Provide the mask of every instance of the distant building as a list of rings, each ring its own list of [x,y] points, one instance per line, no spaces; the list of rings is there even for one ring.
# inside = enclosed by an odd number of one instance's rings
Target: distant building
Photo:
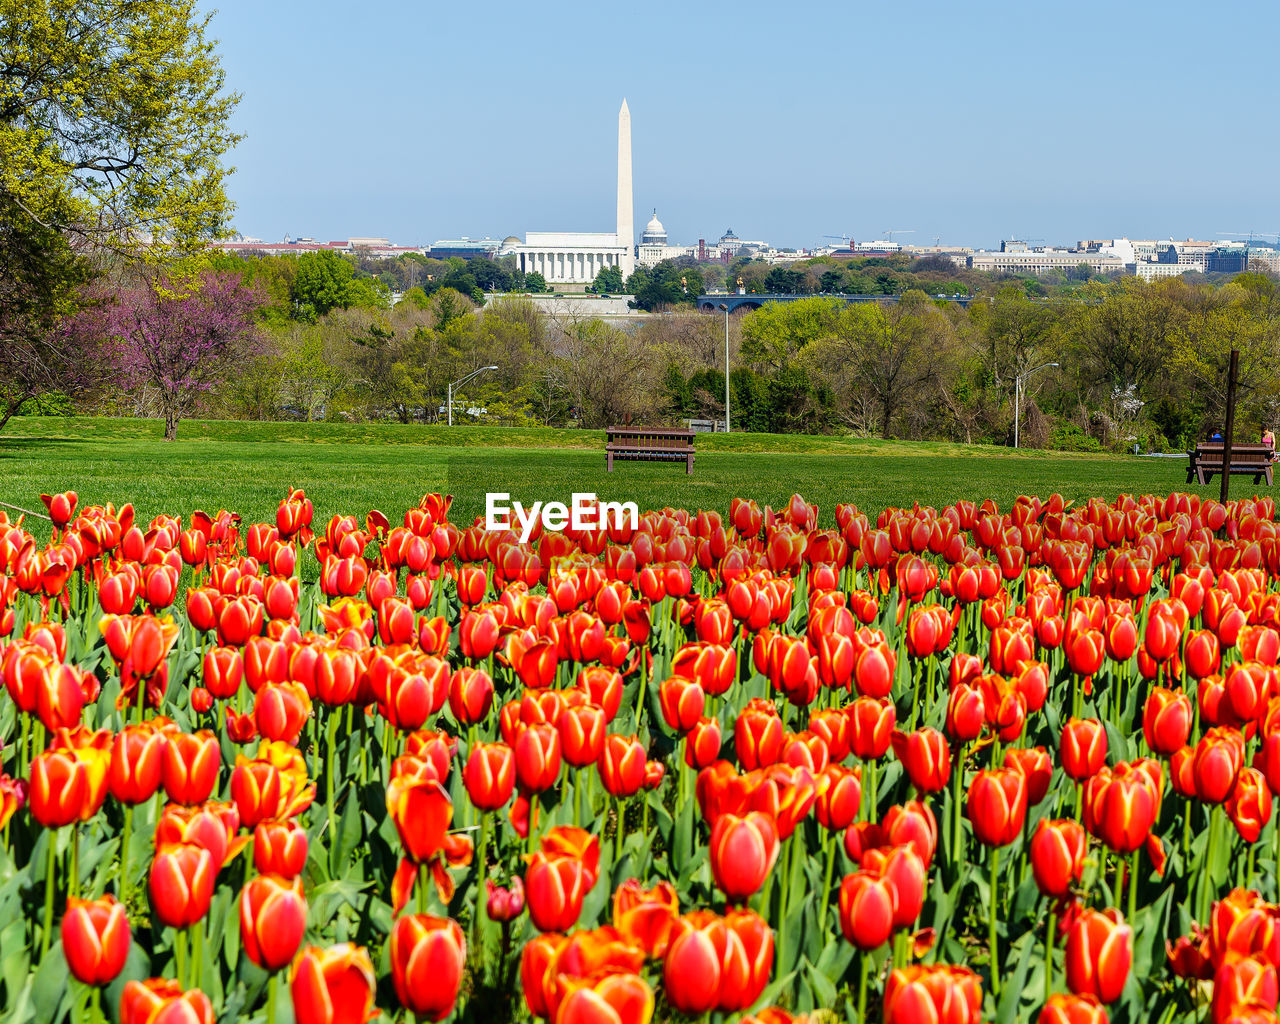
[[[667,231],[658,219],[655,208],[653,216],[644,228],[637,250],[637,265],[651,267],[666,260],[673,260],[686,255],[692,255],[695,251],[690,247],[669,245]]]
[[[1096,273],[1123,273],[1126,269],[1125,259],[1115,255],[1064,250],[1039,250],[1015,249],[997,252],[987,251],[975,251],[969,258],[968,264],[971,269],[979,271],[1042,274],[1056,270],[1067,271],[1072,270],[1083,264]]]
[[[1191,272],[1196,272],[1197,268],[1191,265],[1174,263],[1163,263],[1146,260],[1135,262],[1134,267],[1135,276],[1145,281],[1149,281],[1178,276]]]
[[[504,243],[490,238],[472,239],[465,237],[455,240],[441,240],[432,244],[426,252],[431,258],[444,260],[453,257],[468,259],[479,257],[493,260]]]

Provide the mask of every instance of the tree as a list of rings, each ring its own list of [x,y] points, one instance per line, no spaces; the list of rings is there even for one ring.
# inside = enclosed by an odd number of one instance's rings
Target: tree
[[[593,285],[595,292],[602,294],[616,294],[622,292],[624,285],[621,268],[615,264],[610,266],[602,267],[596,276]]]
[[[341,254],[332,250],[324,249],[297,255],[297,271],[292,283],[292,297],[298,319],[311,320],[324,315],[336,308],[373,308],[385,305],[385,284],[371,277],[357,277],[355,265]]]
[[[540,272],[535,271],[528,273],[525,277],[525,291],[536,294],[544,293],[549,291],[547,283],[544,277]]]
[[[91,266],[77,255],[64,237],[11,209],[11,216],[0,215],[0,429],[28,400],[53,392],[76,398],[100,381],[107,367],[96,350],[97,337],[64,319],[78,305],[77,290],[90,277]],[[0,207],[13,204],[0,192]]]
[[[117,305],[92,311],[86,326],[96,327],[116,342],[118,365],[126,385],[153,387],[157,391],[165,423],[165,440],[174,440],[179,419],[190,414],[200,397],[222,381],[227,364],[252,349],[256,333],[253,318],[261,297],[233,274],[207,272],[186,283],[163,277],[152,277],[135,287],[121,291]]]
[[[22,216],[52,231],[156,261],[192,251],[208,237],[223,233],[232,205],[225,194],[222,157],[239,139],[228,123],[239,96],[223,92],[224,76],[212,41],[205,37],[210,18],[189,0],[0,0],[0,195],[0,217]]]
[[[222,93],[223,74],[193,0],[0,0],[0,427],[27,400],[43,393],[82,394],[100,379],[106,364],[93,355],[94,338],[83,333],[84,323],[62,324],[75,312],[100,255],[109,250],[129,258],[159,261],[194,249],[222,231],[231,208],[223,187],[222,155],[239,139],[227,126],[238,97]]]

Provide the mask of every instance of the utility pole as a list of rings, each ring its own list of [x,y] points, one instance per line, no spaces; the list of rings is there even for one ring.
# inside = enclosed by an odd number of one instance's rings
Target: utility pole
[[[1238,360],[1238,350],[1232,349],[1230,359],[1227,386],[1225,427],[1223,433],[1223,455],[1220,489],[1220,501],[1225,505],[1228,499],[1236,399]]]

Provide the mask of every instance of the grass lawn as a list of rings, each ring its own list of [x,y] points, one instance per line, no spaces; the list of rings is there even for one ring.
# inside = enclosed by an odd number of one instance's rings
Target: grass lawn
[[[685,475],[683,464],[618,463],[612,476],[605,472],[602,432],[478,427],[307,424],[183,421],[177,442],[164,443],[161,423],[149,420],[16,417],[0,436],[0,501],[42,511],[38,494],[74,488],[83,503],[133,502],[143,523],[159,512],[232,509],[249,520],[273,520],[275,507],[290,485],[304,487],[314,503],[319,527],[337,512],[358,514],[376,506],[393,517],[431,490],[455,494],[455,520],[464,523],[483,510],[486,491],[505,491],[528,506],[533,500],[568,500],[573,491],[590,491],[610,500],[635,500],[642,509],[666,506],[726,509],[736,494],[779,506],[795,491],[820,506],[823,525],[832,525],[837,502],[853,502],[872,517],[887,505],[933,504],[992,497],[1004,508],[1019,494],[1060,492],[1072,499],[1185,489],[1185,462],[1177,459],[1076,455],[941,443],[755,434],[701,435],[693,477]],[[1256,491],[1250,478],[1234,479],[1234,496]],[[1217,482],[1201,492],[1217,496]]]

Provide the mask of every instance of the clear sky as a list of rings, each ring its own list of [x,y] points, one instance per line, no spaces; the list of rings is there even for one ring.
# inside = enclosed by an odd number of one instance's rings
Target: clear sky
[[[617,108],[625,95],[632,113],[636,231],[656,206],[674,244],[716,239],[730,226],[739,237],[795,246],[822,245],[826,234],[872,239],[898,228],[898,241],[989,246],[1008,236],[1067,244],[1083,238],[1222,237],[1241,232],[1280,232],[1277,35],[1280,3],[1080,0],[1073,2],[775,2],[515,3],[222,0],[212,23],[231,88],[244,94],[234,122],[247,137],[231,155],[237,230],[262,238],[384,236],[405,244],[546,230],[612,231],[614,225]]]

